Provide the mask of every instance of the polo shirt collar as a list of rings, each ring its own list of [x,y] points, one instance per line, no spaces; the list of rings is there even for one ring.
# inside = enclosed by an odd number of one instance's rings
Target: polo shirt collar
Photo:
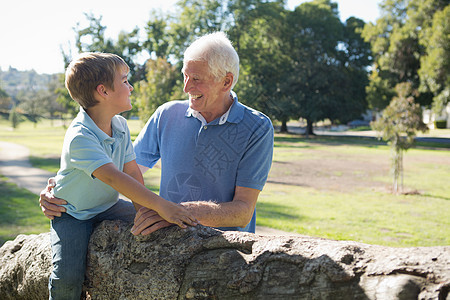
[[[84,109],[83,107],[80,107],[80,110],[78,114],[77,118],[79,118],[81,123],[94,133],[100,141],[113,140],[116,138],[121,138],[125,135],[126,131],[123,124],[115,117],[112,118],[112,127],[113,137],[111,137],[101,130]]]
[[[238,98],[236,93],[233,91],[231,91],[231,95],[234,101],[233,102],[229,109],[220,117],[217,124],[221,125],[227,122],[234,123],[238,123],[242,120],[244,113],[244,107],[238,102]],[[194,117],[201,121],[204,126],[206,124],[206,120],[204,118],[199,112],[194,110],[189,107],[188,108],[185,115],[187,117]]]

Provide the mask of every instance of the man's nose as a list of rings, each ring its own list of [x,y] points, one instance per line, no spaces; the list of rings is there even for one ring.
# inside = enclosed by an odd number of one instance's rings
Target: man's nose
[[[190,85],[191,81],[189,78],[186,78],[184,81],[184,92],[187,93],[191,84]]]

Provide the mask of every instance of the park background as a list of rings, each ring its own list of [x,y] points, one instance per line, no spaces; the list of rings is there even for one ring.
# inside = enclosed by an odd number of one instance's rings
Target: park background
[[[131,67],[130,80],[134,86],[132,111],[125,113],[134,138],[155,108],[166,101],[185,98],[182,91],[181,60],[184,49],[199,35],[216,30],[226,30],[241,58],[241,70],[239,82],[235,89],[241,102],[258,109],[270,116],[276,127],[274,162],[268,182],[257,203],[257,225],[275,228],[300,234],[394,246],[429,246],[449,244],[450,154],[447,138],[450,134],[448,118],[449,80],[449,23],[450,9],[447,2],[438,0],[380,1],[379,17],[369,23],[354,16],[341,21],[338,3],[326,0],[306,1],[294,6],[282,1],[220,1],[188,0],[178,2],[169,9],[148,11],[148,19],[144,26],[121,32],[109,38],[101,15],[87,11],[78,24],[73,24],[73,44],[60,45],[61,71],[77,52],[94,51],[113,52],[123,57]],[[78,109],[64,89],[62,72],[42,75],[34,70],[17,70],[11,64],[7,71],[0,70],[0,140],[26,145],[31,151],[31,161],[34,166],[56,172],[65,129]],[[416,138],[416,146],[405,153],[404,160],[404,187],[400,193],[392,193],[391,158],[391,142],[374,139],[377,133],[370,129],[370,121],[381,117],[394,99],[410,99],[427,114],[420,115],[430,129],[422,133],[416,128],[407,128]],[[36,196],[18,187],[6,178],[1,176],[0,191],[0,243],[21,233],[36,233],[48,231],[48,221],[40,212]],[[159,186],[159,171],[157,167],[145,176],[146,185],[157,193]],[[399,84],[407,84],[407,94],[399,94]],[[35,48],[46,48],[45,44],[36,43]],[[122,14],[133,13],[127,6]],[[13,41],[6,47],[15,47]]]

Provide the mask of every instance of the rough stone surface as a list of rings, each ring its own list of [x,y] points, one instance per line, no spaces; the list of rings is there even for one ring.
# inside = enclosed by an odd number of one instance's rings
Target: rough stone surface
[[[131,225],[115,221],[105,221],[95,230],[91,239],[88,257],[88,269],[84,288],[92,299],[449,299],[450,279],[450,247],[391,248],[346,241],[336,241],[309,237],[261,236],[247,233],[229,232],[224,233],[210,228],[199,226],[183,230],[176,227],[166,228],[145,237],[134,237],[129,231]],[[2,299],[47,299],[47,282],[51,267],[48,234],[19,236],[13,241],[7,242],[0,250],[0,289]]]

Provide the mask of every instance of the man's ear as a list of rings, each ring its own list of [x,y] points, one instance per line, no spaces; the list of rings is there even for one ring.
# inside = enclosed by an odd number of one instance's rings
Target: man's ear
[[[234,77],[232,73],[230,72],[228,72],[225,77],[224,82],[224,86],[223,86],[225,90],[231,90],[231,88],[233,81]]]

